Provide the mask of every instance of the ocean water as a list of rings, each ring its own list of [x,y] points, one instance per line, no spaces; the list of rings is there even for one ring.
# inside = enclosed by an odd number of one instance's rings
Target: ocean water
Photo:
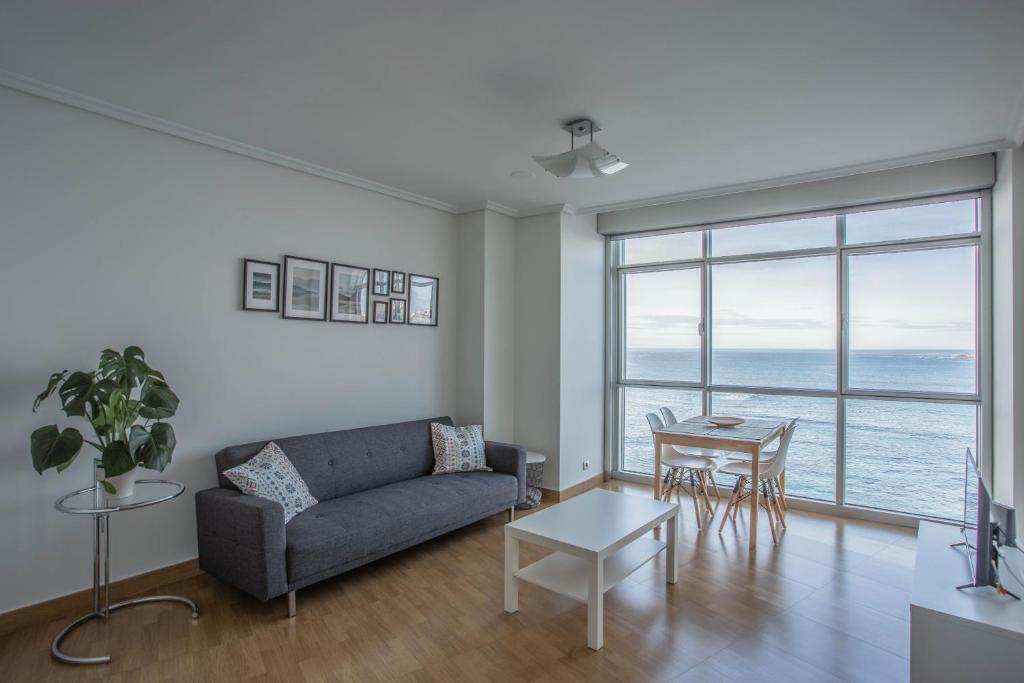
[[[965,449],[977,450],[977,408],[971,405],[849,398],[845,402],[845,500],[849,504],[957,520],[963,517],[965,486]],[[712,413],[756,417],[801,418],[787,457],[787,494],[826,501],[835,501],[836,425],[836,399],[829,398],[712,392]],[[855,388],[915,390],[933,392],[973,392],[975,388],[975,358],[972,350],[885,350],[850,352],[850,385]],[[759,387],[834,389],[836,381],[835,353],[821,350],[715,350],[712,360],[713,383]],[[653,446],[646,414],[668,405],[679,420],[701,414],[701,390],[652,389],[628,387],[624,389],[624,433],[623,470],[645,473],[653,472]],[[699,380],[699,353],[695,350],[672,349],[630,350],[626,360],[627,377],[648,379],[665,378]],[[718,483],[732,485],[723,475]]]

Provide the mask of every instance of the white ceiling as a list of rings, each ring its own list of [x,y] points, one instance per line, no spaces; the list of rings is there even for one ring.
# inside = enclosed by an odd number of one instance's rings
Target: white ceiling
[[[76,0],[1,1],[0,6],[0,68],[149,115],[463,208],[488,200],[522,211],[559,203],[590,207],[891,160],[906,160],[961,148],[992,148],[1019,134],[1024,98],[1024,3],[1020,0],[859,0],[850,3],[813,0],[367,0],[288,2],[277,0],[134,0],[95,2]],[[559,123],[585,113],[605,128],[596,139],[632,166],[616,176],[591,180],[552,178],[536,167],[530,155],[563,152],[569,142]],[[535,172],[531,179],[510,178],[515,169]]]

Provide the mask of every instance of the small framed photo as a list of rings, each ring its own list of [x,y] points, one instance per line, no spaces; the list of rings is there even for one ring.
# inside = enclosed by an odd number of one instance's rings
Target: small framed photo
[[[408,325],[437,326],[438,320],[439,279],[435,277],[408,273],[409,284]]]
[[[393,298],[390,301],[390,314],[389,323],[396,324],[406,324],[406,300]]]
[[[388,296],[390,293],[390,271],[373,268],[373,294],[379,296]]]
[[[336,322],[369,323],[369,291],[370,269],[337,263],[331,263],[331,297],[330,320]]]
[[[279,288],[280,264],[271,262],[249,259],[244,259],[242,309],[248,311],[278,312],[280,305],[280,292]]]
[[[391,280],[391,294],[399,294],[404,295],[406,292],[406,273],[399,271],[392,271]]]
[[[373,301],[373,322],[376,324],[388,324],[389,310],[388,302],[384,301]]]
[[[328,295],[327,291],[328,279],[328,262],[319,260],[285,255],[283,286],[283,317],[289,319],[326,320]]]

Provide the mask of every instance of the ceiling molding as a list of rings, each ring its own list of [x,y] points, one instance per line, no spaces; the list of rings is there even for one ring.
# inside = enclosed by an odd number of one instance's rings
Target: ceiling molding
[[[576,207],[570,204],[564,203],[536,207],[531,209],[519,211],[517,216],[521,218],[556,213],[565,213],[571,215],[575,215],[577,211]]]
[[[512,208],[490,200],[484,201],[462,206],[458,208],[457,213],[462,214],[471,213],[477,211],[487,210],[507,216],[512,218],[516,218],[520,215],[518,211]]]
[[[144,128],[167,134],[290,169],[428,207],[454,214],[460,212],[458,207],[452,204],[324,167],[192,128],[91,97],[6,70],[0,69],[0,85]]]
[[[582,207],[577,210],[581,214],[603,213],[615,211],[668,204],[710,197],[781,187],[820,180],[824,180],[945,160],[994,152],[1016,146],[1012,140],[1004,139],[979,144],[861,164],[738,184],[720,186],[711,188],[649,198]]]

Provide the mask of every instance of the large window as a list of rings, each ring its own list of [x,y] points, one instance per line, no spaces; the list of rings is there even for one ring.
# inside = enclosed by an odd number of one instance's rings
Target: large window
[[[611,273],[618,295],[613,305],[615,366],[613,470],[626,474],[653,475],[653,445],[645,414],[670,406],[679,419],[708,413],[801,418],[789,455],[786,478],[788,495],[835,504],[950,519],[963,515],[964,451],[980,449],[982,352],[980,320],[982,227],[979,219],[980,195],[859,208],[843,212],[612,241]]]
[[[974,394],[977,390],[976,357],[977,245],[860,254],[855,252],[848,258],[849,302],[848,387],[856,389],[883,389]]]
[[[701,382],[700,330],[701,318],[701,273],[697,267],[671,270],[630,272],[623,275],[622,284],[625,301],[625,326],[624,337],[625,359],[624,376],[629,379],[644,380]]]
[[[835,258],[827,255],[800,258],[763,260],[714,264],[711,272],[712,292],[711,320],[712,334],[712,378],[715,384],[736,386],[828,389],[836,387],[835,318]]]

